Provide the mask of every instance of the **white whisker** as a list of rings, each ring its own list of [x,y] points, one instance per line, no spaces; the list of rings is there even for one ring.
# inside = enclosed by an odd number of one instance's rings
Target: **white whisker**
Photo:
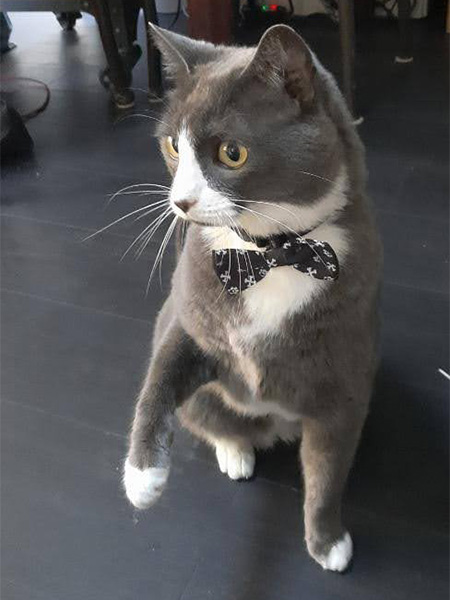
[[[281,205],[266,201],[246,200],[242,200],[239,202],[253,203],[267,205],[279,209],[283,210],[287,212],[291,215],[297,218],[298,216],[291,210]]]
[[[156,217],[150,224],[145,227],[143,231],[139,234],[129,246],[119,261],[122,261],[131,250],[147,233],[151,228],[155,226],[156,222],[156,228],[159,224],[158,221],[163,217],[171,211],[168,207],[164,212]],[[144,213],[147,214],[149,213]]]
[[[83,239],[83,242],[88,240],[96,236],[122,221],[151,207],[151,204],[142,207],[137,209],[117,219],[99,230],[95,232]]]
[[[114,122],[114,125],[116,125],[127,119],[132,118],[138,117],[145,118],[150,120],[155,121],[167,127],[169,127],[168,123],[157,118],[149,115],[145,115],[140,113],[136,113],[136,114],[125,115]]]
[[[170,217],[172,213],[170,209],[168,209],[161,215],[160,215],[159,219],[152,227],[148,232],[143,240],[142,240],[140,248],[136,252],[136,260],[140,258],[143,253],[153,237],[156,233],[159,228],[166,219]]]
[[[136,216],[135,222],[144,218],[149,214],[155,211],[155,210],[163,208],[164,205],[167,204],[167,199],[164,199],[163,201],[156,203],[153,204],[158,204],[158,205],[142,214],[137,217]]]
[[[149,290],[152,279],[159,262],[163,254],[172,234],[176,224],[178,218],[176,215],[168,228],[159,249],[153,265],[147,285],[146,292],[146,296]]]
[[[308,172],[301,170],[298,171],[298,173],[306,175],[320,180],[326,182],[333,184],[335,183],[334,181],[330,179],[320,175],[314,173]]]
[[[289,231],[294,234],[298,237],[303,240],[319,259],[326,268],[328,268],[324,260],[311,244],[301,235],[286,224],[271,217],[245,207],[241,207],[242,209],[247,211],[257,216],[263,217],[284,227]]]
[[[163,240],[163,246],[159,262],[159,275],[160,285],[162,289],[162,267],[164,255],[165,252],[169,243],[171,237],[176,226],[176,223],[179,217],[175,215],[175,219],[172,221],[166,234],[165,240]]]
[[[170,188],[163,186],[159,184],[144,183],[142,184],[133,184],[125,187],[112,194],[107,204],[109,205],[118,195],[122,195],[123,193],[138,187],[151,186],[169,190]]]

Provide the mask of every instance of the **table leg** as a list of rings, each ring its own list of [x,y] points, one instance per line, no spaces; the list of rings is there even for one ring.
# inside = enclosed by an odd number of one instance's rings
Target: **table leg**
[[[357,118],[355,103],[355,78],[354,74],[355,68],[355,30],[354,7],[353,0],[339,0],[338,4],[339,8],[339,30],[341,51],[342,69],[342,87],[344,96],[347,102],[348,107],[353,117]]]
[[[147,57],[148,79],[150,98],[155,97],[153,96],[159,97],[162,91],[161,62],[160,54],[153,41],[152,36],[146,31],[147,49]],[[146,28],[149,21],[158,26],[158,20],[155,3],[155,0],[143,0],[143,5]]]
[[[131,80],[130,75],[125,68],[115,40],[109,7],[107,0],[92,0],[91,6],[98,25],[101,39],[109,69],[110,89],[114,102],[118,108],[131,108],[134,104],[134,94],[129,88]]]
[[[413,61],[413,58],[411,50],[411,29],[410,25],[411,9],[411,5],[410,0],[398,0],[398,15],[400,39],[400,49],[398,54],[395,59],[396,62],[401,63],[408,63]]]

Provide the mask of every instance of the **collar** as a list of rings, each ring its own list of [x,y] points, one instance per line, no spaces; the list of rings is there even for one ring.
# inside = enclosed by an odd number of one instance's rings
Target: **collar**
[[[294,232],[276,234],[268,237],[250,236],[246,230],[239,228],[234,230],[236,234],[244,241],[253,243],[259,248],[281,248],[288,239],[288,237],[294,235]],[[304,230],[299,232],[295,232],[295,235],[302,237],[306,235],[312,231],[312,229]]]

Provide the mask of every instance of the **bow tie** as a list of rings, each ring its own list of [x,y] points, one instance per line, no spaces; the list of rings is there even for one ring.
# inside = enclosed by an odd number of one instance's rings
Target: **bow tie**
[[[339,264],[335,252],[327,242],[310,239],[305,239],[296,235],[283,235],[268,239],[270,247],[265,250],[258,251],[235,249],[225,249],[213,251],[213,265],[216,273],[229,295],[235,295],[251,287],[264,278],[271,269],[283,266],[291,266],[295,269],[314,278],[322,280],[337,280],[339,272]]]

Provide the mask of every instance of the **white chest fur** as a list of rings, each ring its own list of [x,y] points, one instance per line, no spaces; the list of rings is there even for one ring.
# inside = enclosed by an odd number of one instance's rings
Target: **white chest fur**
[[[321,281],[300,272],[289,266],[284,267],[277,267],[269,271],[265,278],[252,287],[242,292],[246,312],[251,323],[238,333],[244,343],[258,337],[276,334],[284,320],[291,315],[301,310],[329,286],[335,284],[331,281]],[[344,229],[334,224],[323,224],[306,236],[327,242],[334,248],[341,266],[348,251],[349,244],[348,237]],[[244,241],[232,231],[214,227],[215,231],[207,230],[207,234],[214,249],[225,248],[234,248],[258,250],[253,244]]]

